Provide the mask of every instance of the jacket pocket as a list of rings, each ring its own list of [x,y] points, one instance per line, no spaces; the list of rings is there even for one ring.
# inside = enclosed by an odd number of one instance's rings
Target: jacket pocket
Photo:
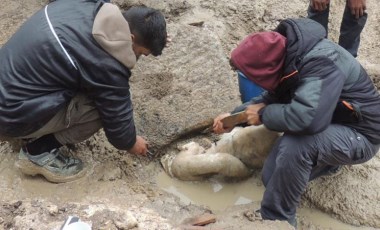
[[[333,114],[332,123],[358,123],[362,121],[363,120],[359,105],[349,102],[345,100],[340,100],[337,104],[337,105]]]

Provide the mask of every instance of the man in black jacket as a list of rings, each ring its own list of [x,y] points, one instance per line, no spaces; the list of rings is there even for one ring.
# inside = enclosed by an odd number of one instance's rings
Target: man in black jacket
[[[63,182],[73,180],[83,175],[83,164],[81,160],[66,156],[59,151],[62,145],[81,142],[103,127],[108,140],[117,148],[136,154],[145,155],[147,151],[147,141],[136,134],[131,98],[129,90],[129,81],[131,70],[141,55],[160,55],[166,43],[167,36],[165,19],[159,11],[146,7],[134,7],[122,13],[118,7],[105,0],[57,0],[50,3],[27,20],[21,27],[0,50],[0,135],[3,140],[12,138],[30,140],[21,148],[16,166],[23,172],[30,175],[41,174],[51,182]]]
[[[297,206],[308,182],[318,177],[334,171],[342,165],[350,165],[366,162],[378,152],[380,144],[380,95],[365,71],[355,58],[343,48],[325,38],[326,32],[321,25],[310,19],[288,19],[281,22],[274,32],[253,33],[241,42],[231,55],[231,64],[267,92],[238,107],[232,112],[245,111],[249,125],[257,125],[264,124],[269,130],[284,132],[271,151],[263,166],[262,179],[266,188],[260,209],[263,219],[278,220],[285,220],[294,225],[296,224],[295,215]],[[214,122],[214,132],[219,133],[227,132],[233,127],[224,127],[221,119],[229,113],[218,115]]]

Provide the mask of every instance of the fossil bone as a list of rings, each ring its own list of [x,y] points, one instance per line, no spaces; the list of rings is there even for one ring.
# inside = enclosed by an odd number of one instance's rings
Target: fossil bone
[[[236,127],[229,133],[223,134],[220,140],[206,150],[197,143],[193,142],[188,143],[180,147],[180,151],[177,155],[170,154],[164,155],[161,159],[161,163],[166,173],[173,177],[182,180],[201,180],[208,176],[218,174],[230,178],[245,178],[251,174],[251,169],[261,168],[274,143],[280,135],[278,132],[271,131],[262,126],[249,126],[244,128],[240,127]]]

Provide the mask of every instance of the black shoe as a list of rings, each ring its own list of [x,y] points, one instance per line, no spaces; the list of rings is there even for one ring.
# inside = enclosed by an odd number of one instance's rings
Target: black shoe
[[[342,174],[343,170],[342,171],[342,166],[333,166],[329,169],[328,170],[325,175],[323,175],[324,177],[327,176],[331,178],[336,177]]]

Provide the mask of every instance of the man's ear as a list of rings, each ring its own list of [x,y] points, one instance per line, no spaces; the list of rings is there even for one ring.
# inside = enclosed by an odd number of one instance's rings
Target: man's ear
[[[135,36],[136,35],[132,34],[131,35],[132,42],[134,42]]]

